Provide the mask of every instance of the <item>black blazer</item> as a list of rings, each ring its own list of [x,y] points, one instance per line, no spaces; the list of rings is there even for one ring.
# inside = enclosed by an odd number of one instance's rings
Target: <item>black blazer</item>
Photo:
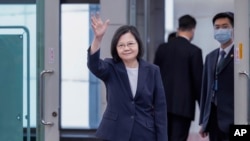
[[[166,109],[166,105],[164,89],[162,84],[160,72],[159,67],[153,64],[150,64],[143,60],[139,60],[138,84],[136,92],[135,97],[132,96],[132,92],[131,90],[127,73],[125,66],[122,61],[116,62],[112,59],[108,58],[104,60],[100,59],[100,50],[92,55],[88,52],[88,60],[87,64],[91,72],[105,83],[106,88],[107,100],[107,106],[100,124],[96,134],[100,138],[113,141],[129,141],[129,139],[136,139],[136,141],[167,141],[167,132]]]
[[[155,57],[154,63],[160,67],[162,77],[165,91],[167,100],[168,112],[188,118],[192,120],[194,119],[195,111],[195,101],[199,102],[200,98],[201,88],[202,75],[203,65],[202,53],[201,49],[196,46],[192,44],[186,38],[178,37],[166,43],[164,43],[159,46],[156,52]]]
[[[230,124],[233,124],[234,120],[234,48],[233,46],[226,58],[219,72],[218,73],[218,91],[215,93],[217,97],[217,115],[219,128],[225,133],[229,133],[229,128]],[[211,107],[211,102],[214,91],[215,92],[213,88],[214,87],[215,77],[216,66],[219,54],[219,48],[213,51],[206,56],[205,65],[203,75],[202,93],[201,100],[200,125],[201,123],[203,128],[202,130],[204,131],[208,131],[209,130],[208,128],[207,130],[210,113]]]

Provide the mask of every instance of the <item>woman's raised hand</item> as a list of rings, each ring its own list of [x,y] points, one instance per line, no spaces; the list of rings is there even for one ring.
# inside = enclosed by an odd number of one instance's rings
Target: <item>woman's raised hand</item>
[[[99,13],[94,14],[96,15],[92,14],[91,19],[91,24],[94,34],[94,38],[92,42],[91,47],[90,53],[92,54],[99,50],[102,38],[104,35],[104,34],[106,31],[109,24],[109,20],[106,20],[104,23],[100,17]]]
[[[100,39],[104,36],[104,34],[106,31],[109,24],[109,20],[106,20],[104,23],[100,17],[99,13],[95,13],[97,14],[91,16],[91,24],[95,37],[95,38]]]

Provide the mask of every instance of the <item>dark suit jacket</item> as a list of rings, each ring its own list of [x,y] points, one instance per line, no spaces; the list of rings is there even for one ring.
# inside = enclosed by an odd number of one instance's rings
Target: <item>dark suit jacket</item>
[[[192,44],[186,39],[182,37],[178,37],[170,41],[159,46],[156,52],[155,57],[154,63],[160,67],[162,77],[165,91],[167,100],[168,112],[174,114],[182,116],[188,118],[192,120],[194,119],[195,111],[195,101],[199,102],[200,98],[201,88],[202,74],[203,64],[202,53],[201,49],[196,46]]]
[[[219,128],[225,133],[229,133],[229,125],[234,123],[234,118],[234,47],[233,47],[225,59],[220,71],[218,73],[218,91],[215,93],[217,97],[217,115]],[[213,89],[215,80],[215,74],[217,61],[219,54],[219,48],[213,51],[206,56],[205,67],[204,66],[203,78],[202,91],[201,102],[200,123],[203,127],[203,131],[209,131],[208,127],[208,123],[211,109],[211,102],[214,91]]]
[[[129,141],[130,138],[134,139],[137,141],[167,141],[167,132],[166,109],[165,95],[158,66],[148,63],[142,60],[139,60],[138,84],[135,97],[133,98],[130,86],[128,77],[125,66],[122,61],[116,62],[112,59],[107,59],[103,60],[99,58],[100,50],[92,55],[88,54],[88,66],[91,72],[105,83],[106,88],[107,100],[107,106],[100,124],[96,134],[100,138],[113,141]]]

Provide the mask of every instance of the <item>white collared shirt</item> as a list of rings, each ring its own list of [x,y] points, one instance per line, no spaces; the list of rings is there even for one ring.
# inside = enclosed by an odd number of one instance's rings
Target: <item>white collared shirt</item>
[[[232,42],[229,46],[224,49],[220,47],[219,53],[220,52],[223,50],[224,50],[226,54],[225,54],[224,58],[226,58],[232,48],[234,44],[234,42]],[[218,59],[219,61],[220,59],[220,55]]]

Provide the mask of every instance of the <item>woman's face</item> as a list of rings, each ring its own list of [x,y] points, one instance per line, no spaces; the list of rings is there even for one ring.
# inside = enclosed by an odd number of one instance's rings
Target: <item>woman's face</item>
[[[127,62],[134,61],[138,58],[137,57],[139,50],[138,44],[134,36],[129,32],[121,36],[119,40],[118,41],[117,46],[116,48],[119,56],[122,60],[123,61]]]

